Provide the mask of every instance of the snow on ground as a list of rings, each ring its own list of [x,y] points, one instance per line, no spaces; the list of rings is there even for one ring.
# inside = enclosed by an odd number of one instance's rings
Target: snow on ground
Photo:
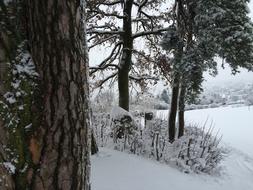
[[[217,131],[220,128],[220,132],[223,136],[223,141],[229,145],[253,157],[253,106],[249,107],[227,107],[210,109],[200,110],[195,110],[186,112],[186,121],[190,122],[192,121],[200,123],[204,123],[207,118],[209,124],[212,120]]]
[[[208,128],[212,122],[216,131],[220,130],[220,132],[223,136],[223,142],[230,146],[239,150],[253,157],[253,106],[249,107],[246,106],[242,107],[234,107],[228,106],[230,107],[225,107],[205,109],[186,111],[185,116],[186,123],[198,124],[201,128],[207,120],[206,128]],[[168,116],[168,111],[159,111],[158,115],[163,118]]]
[[[228,158],[226,160],[222,165],[227,167],[221,176],[212,177],[207,175],[185,174],[174,168],[172,168],[167,165],[161,164],[152,160],[144,159],[135,155],[131,155],[113,150],[105,149],[100,149],[99,155],[92,157],[92,189],[95,190],[167,190],[171,189],[176,190],[253,190],[253,175],[252,160],[247,161],[244,157],[240,157],[238,153],[235,153]]]
[[[253,107],[240,107],[236,108],[228,107],[220,108],[200,110],[195,110],[186,112],[186,120],[196,123],[204,123],[208,117],[209,124],[213,120],[216,129],[219,129],[223,135],[223,142],[229,145],[231,150],[229,154],[221,164],[222,172],[220,176],[214,176],[191,174],[185,174],[167,165],[158,163],[154,161],[139,157],[135,155],[131,155],[117,151],[101,148],[99,154],[92,157],[92,190],[166,190],[170,189],[177,190],[235,190],[252,190],[253,188],[253,130]]]

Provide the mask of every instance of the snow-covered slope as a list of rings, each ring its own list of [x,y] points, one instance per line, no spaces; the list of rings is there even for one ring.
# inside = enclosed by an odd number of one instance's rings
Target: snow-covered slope
[[[186,122],[191,122],[204,123],[207,118],[209,125],[212,121],[216,130],[220,130],[220,133],[223,134],[223,141],[229,145],[248,154],[253,158],[253,106],[249,107],[226,107],[210,109],[200,110],[195,110],[186,112]]]
[[[252,190],[253,188],[253,131],[253,107],[249,108],[247,107],[233,108],[229,107],[227,108],[222,108],[188,111],[186,115],[187,120],[192,122],[203,123],[209,116],[209,122],[214,121],[216,129],[220,128],[222,134],[224,135],[223,142],[231,147],[231,151],[226,159],[221,163],[222,171],[221,176],[214,176],[191,174],[185,174],[172,167],[139,157],[116,151],[107,149],[100,149],[100,153],[97,155],[92,157],[92,186],[93,190],[166,190],[170,189],[177,190],[234,190]]]
[[[160,163],[125,153],[113,150],[105,149],[100,149],[100,153],[96,156],[92,156],[92,189],[95,190],[167,190],[171,189],[176,190],[253,190],[253,159],[245,157],[239,152],[234,152],[221,164],[225,168],[221,176],[212,176],[192,174],[184,174],[176,169]]]
[[[206,121],[206,125],[207,129],[212,123],[216,131],[220,131],[219,133],[223,135],[223,142],[232,147],[242,151],[247,154],[253,157],[253,106],[249,107],[246,106],[242,107],[233,107],[230,106],[226,107],[215,108],[185,111],[185,117],[186,123],[198,124],[201,128]],[[168,116],[168,111],[158,111],[156,115],[163,118]]]

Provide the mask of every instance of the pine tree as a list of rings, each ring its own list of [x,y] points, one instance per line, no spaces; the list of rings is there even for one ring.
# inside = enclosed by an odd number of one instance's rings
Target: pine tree
[[[167,90],[165,89],[164,89],[161,94],[161,97],[160,97],[165,103],[169,103],[169,95]]]
[[[214,74],[217,73],[217,63],[214,57],[218,56],[231,66],[233,73],[237,73],[239,66],[252,71],[253,63],[253,26],[248,15],[248,8],[247,6],[248,0],[238,0],[232,1],[226,0],[222,1],[218,0],[200,0],[196,1],[190,0],[176,0],[173,8],[175,17],[174,24],[164,37],[162,44],[163,48],[173,52],[174,56],[172,77],[174,81],[172,85],[172,94],[176,94],[172,96],[171,107],[169,119],[170,137],[170,141],[174,142],[175,134],[175,123],[178,100],[179,90],[181,83],[180,112],[184,112],[184,107],[185,101],[194,99],[202,90],[201,86],[203,79],[203,72],[209,71]],[[181,118],[179,118],[181,125],[185,119]],[[179,51],[182,51],[182,55],[178,56]]]

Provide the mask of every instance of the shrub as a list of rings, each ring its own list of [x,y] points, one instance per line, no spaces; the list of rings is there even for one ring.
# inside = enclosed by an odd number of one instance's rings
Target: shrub
[[[185,173],[195,172],[193,173],[207,173],[209,174],[213,173],[222,159],[224,151],[219,145],[222,137],[218,137],[218,133],[214,136],[212,135],[213,131],[213,127],[206,128],[205,126],[201,128],[196,125],[187,126],[185,129],[185,135],[179,139],[176,139],[173,144],[169,143],[168,138],[168,129],[166,120],[155,118],[141,122],[140,121],[144,119],[145,113],[140,113],[136,112],[132,114],[120,108],[114,108],[111,114],[102,114],[96,116],[96,121],[93,126],[98,143],[101,146],[113,147],[118,150],[127,152],[139,155],[172,165],[176,166]]]

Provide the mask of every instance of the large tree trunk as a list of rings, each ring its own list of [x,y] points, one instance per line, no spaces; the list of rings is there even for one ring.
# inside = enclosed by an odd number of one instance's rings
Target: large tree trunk
[[[175,138],[176,126],[176,119],[178,103],[179,86],[179,81],[177,76],[176,76],[173,82],[172,93],[170,108],[169,115],[168,128],[169,126],[169,140],[171,143],[174,142]]]
[[[185,104],[185,98],[186,88],[182,83],[181,85],[179,97],[179,107],[178,122],[179,123],[178,130],[178,138],[179,138],[184,135],[184,130],[185,124],[184,120]]]
[[[90,163],[89,159],[90,155],[89,136],[89,107],[88,103],[89,97],[88,87],[87,48],[84,44],[83,36],[85,36],[83,22],[84,17],[83,12],[85,7],[79,1],[57,0],[27,0],[29,42],[34,63],[38,69],[43,89],[44,96],[43,105],[44,109],[42,125],[36,131],[30,143],[30,149],[33,161],[37,169],[31,176],[31,189],[42,190],[86,190],[90,189],[89,177],[90,169]]]
[[[126,16],[123,21],[123,29],[124,33],[122,37],[123,39],[123,50],[122,55],[119,66],[118,76],[118,80],[119,100],[119,106],[124,109],[128,111],[129,111],[129,72],[131,67],[132,61],[132,50],[133,46],[132,29],[132,23],[131,16],[132,10],[133,0],[129,0],[125,2],[124,11],[124,15]]]

